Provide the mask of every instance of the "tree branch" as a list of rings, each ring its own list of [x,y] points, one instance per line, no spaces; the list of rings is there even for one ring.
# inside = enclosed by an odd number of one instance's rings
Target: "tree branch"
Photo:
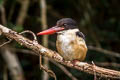
[[[83,71],[87,73],[95,75],[93,74],[96,74],[98,76],[110,78],[115,78],[120,79],[120,72],[118,71],[107,69],[93,65],[83,62],[79,62],[79,61],[74,64],[70,61],[66,61],[56,52],[46,48],[40,45],[36,42],[30,40],[26,38],[21,35],[20,35],[16,32],[1,25],[0,26],[0,32],[5,36],[15,40],[20,44],[27,47],[27,48],[32,49],[35,53],[40,55],[40,54],[52,59],[55,61],[65,65],[69,67],[77,69],[81,71]]]

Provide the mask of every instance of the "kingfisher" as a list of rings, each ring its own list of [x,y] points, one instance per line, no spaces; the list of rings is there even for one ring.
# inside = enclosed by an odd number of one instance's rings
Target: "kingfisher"
[[[47,35],[57,33],[57,36],[56,45],[58,53],[62,56],[64,60],[71,61],[76,60],[83,61],[85,59],[87,51],[87,45],[86,47],[85,37],[83,33],[78,29],[76,21],[70,18],[65,18],[58,20],[56,24],[56,25],[51,28],[48,29],[41,32],[39,32],[37,33],[38,37],[40,35]]]

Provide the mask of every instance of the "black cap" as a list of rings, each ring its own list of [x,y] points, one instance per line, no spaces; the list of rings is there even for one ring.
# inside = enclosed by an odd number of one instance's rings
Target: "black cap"
[[[58,20],[56,25],[59,27],[64,27],[66,29],[72,29],[77,28],[77,24],[76,21],[70,18],[64,18],[59,20]]]

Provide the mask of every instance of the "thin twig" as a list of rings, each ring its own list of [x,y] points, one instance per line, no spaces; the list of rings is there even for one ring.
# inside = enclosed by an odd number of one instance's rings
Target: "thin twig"
[[[48,70],[48,69],[41,65],[40,64],[41,67],[40,68],[46,72],[56,80],[56,76],[54,72],[52,70]]]
[[[109,55],[120,58],[120,53],[115,52],[108,50],[97,47],[92,46],[88,46],[88,49],[98,51],[103,53],[107,55]]]
[[[7,39],[10,39],[6,42],[5,42],[2,44],[0,46],[1,47],[11,42],[13,40],[9,38]]]
[[[19,34],[23,34],[28,33],[32,34],[32,35],[34,39],[33,41],[37,42],[37,38],[35,34],[34,32],[33,34],[33,32],[29,30],[25,30],[25,31],[19,33]]]
[[[120,64],[119,63],[109,62],[95,62],[95,64],[98,64],[96,65],[107,67],[108,66],[113,67],[120,68]]]

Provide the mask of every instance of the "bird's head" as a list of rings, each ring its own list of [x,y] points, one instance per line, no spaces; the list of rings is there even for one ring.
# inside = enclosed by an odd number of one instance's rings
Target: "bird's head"
[[[77,28],[77,24],[76,21],[72,20],[74,19],[68,18],[64,18],[59,20],[58,20],[55,26],[51,28],[38,33],[36,34],[39,35],[46,35],[53,34],[57,32],[59,32],[65,30],[73,29]]]

